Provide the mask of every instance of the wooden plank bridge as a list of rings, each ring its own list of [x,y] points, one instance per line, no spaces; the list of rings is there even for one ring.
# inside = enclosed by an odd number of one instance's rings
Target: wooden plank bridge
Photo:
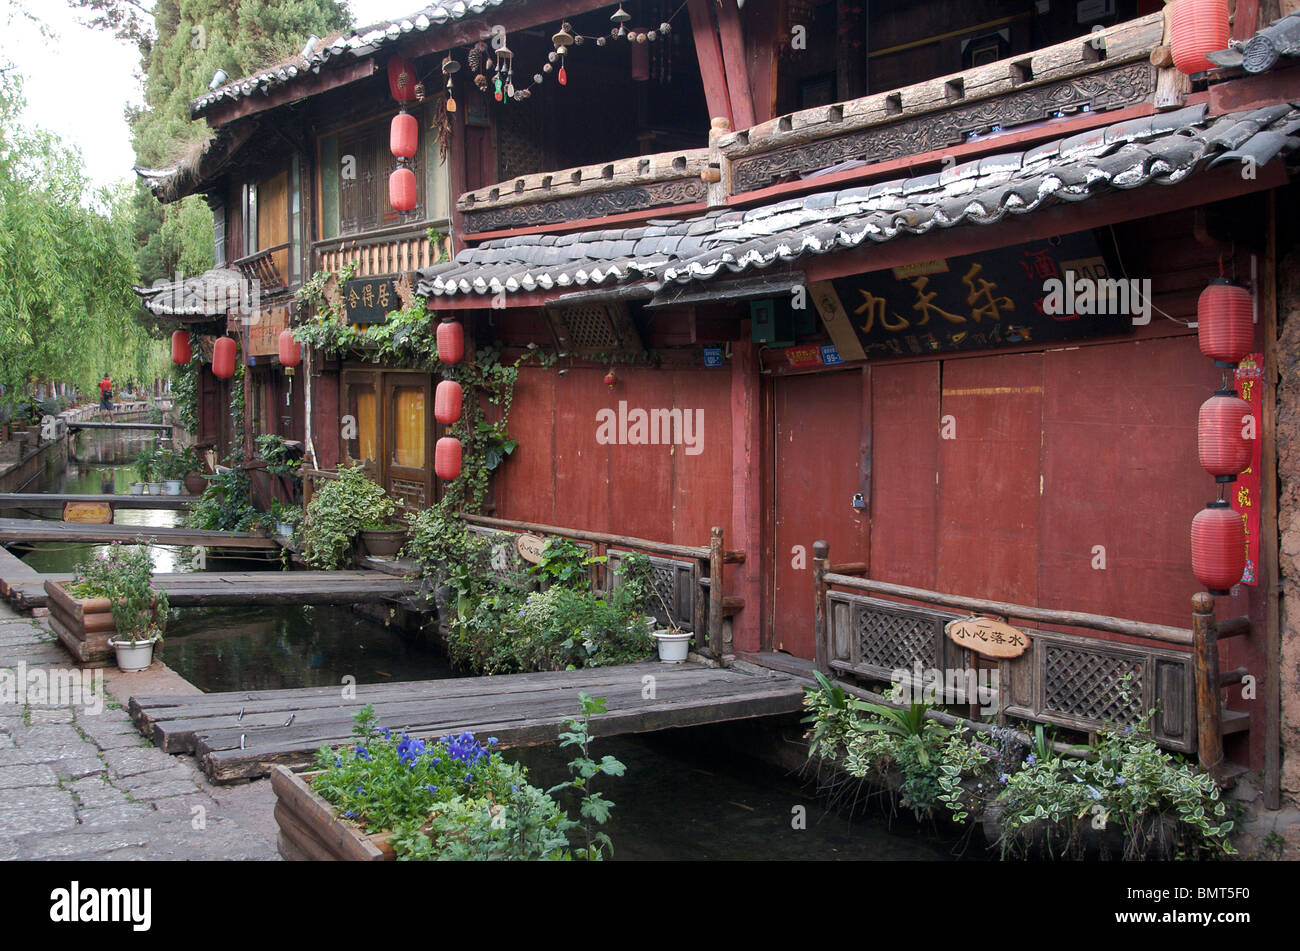
[[[115,541],[131,544],[150,539],[159,545],[231,548],[278,551],[280,547],[274,538],[260,534],[189,529],[178,527],[86,524],[49,520],[0,518],[0,544],[19,542],[53,542],[109,544]]]
[[[370,603],[404,598],[415,593],[415,583],[403,577],[370,570],[346,571],[269,571],[243,572],[192,572],[156,573],[152,583],[164,591],[173,607],[206,606],[305,605]],[[0,577],[4,578],[8,596],[15,609],[27,611],[47,606],[48,598],[44,585],[45,581],[64,582],[72,580],[73,574],[4,573],[4,563],[0,561]]]
[[[129,430],[163,432],[172,433],[173,425],[166,424],[131,422],[70,421],[66,424],[70,431],[87,430]]]
[[[33,510],[60,510],[68,503],[107,503],[114,509],[153,510],[187,510],[197,497],[186,495],[141,495],[105,493],[97,494],[8,493],[0,493],[0,509],[17,508]]]
[[[429,740],[468,730],[481,737],[496,736],[502,748],[546,745],[556,741],[561,721],[579,711],[578,692],[606,698],[608,712],[592,719],[593,736],[611,736],[794,713],[802,710],[803,681],[788,674],[645,662],[608,668],[356,686],[354,699],[342,699],[340,687],[329,687],[130,698],[129,709],[133,720],[147,738],[169,753],[193,753],[212,782],[223,783],[264,776],[278,763],[295,769],[308,766],[320,745],[340,746],[350,742],[354,715],[366,704],[373,704],[380,724]]]

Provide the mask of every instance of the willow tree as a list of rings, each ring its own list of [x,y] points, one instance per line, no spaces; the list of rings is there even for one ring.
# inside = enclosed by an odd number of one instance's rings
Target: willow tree
[[[128,208],[129,189],[92,191],[79,152],[65,147],[48,131],[24,126],[21,79],[11,70],[0,73],[0,383],[6,388],[0,402],[11,403],[33,383],[64,382],[93,393],[98,375],[107,369],[118,379],[150,380],[163,374],[168,364],[164,342],[150,338],[138,321],[139,303],[131,288],[136,276]]]

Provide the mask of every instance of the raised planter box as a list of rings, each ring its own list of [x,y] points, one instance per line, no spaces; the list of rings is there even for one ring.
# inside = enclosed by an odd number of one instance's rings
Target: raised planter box
[[[115,651],[107,642],[117,633],[108,598],[79,599],[69,593],[62,582],[47,581],[43,584],[48,597],[49,620],[52,628],[64,646],[82,667],[101,667],[115,664]]]
[[[337,817],[332,806],[312,791],[310,782],[319,772],[294,773],[283,765],[275,765],[271,773],[271,784],[277,798],[274,813],[279,828],[278,849],[283,859],[290,861],[392,861],[396,856],[388,842],[389,833],[365,834],[355,826]]]

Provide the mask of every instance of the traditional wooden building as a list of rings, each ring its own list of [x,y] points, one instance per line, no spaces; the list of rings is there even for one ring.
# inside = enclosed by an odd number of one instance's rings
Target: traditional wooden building
[[[215,135],[192,165],[146,173],[160,199],[201,192],[217,211],[217,263],[259,283],[260,303],[230,316],[246,361],[247,443],[264,431],[302,440],[317,471],[357,458],[409,509],[434,500],[432,374],[381,365],[362,352],[340,362],[308,354],[288,403],[274,339],[295,318],[291,294],[313,275],[356,261],[349,320],[379,319],[378,295],[426,295],[431,320],[455,316],[476,346],[554,351],[556,365],[523,367],[508,426],[519,447],[493,477],[492,519],[678,545],[684,581],[665,567],[674,597],[718,655],[784,652],[845,676],[884,677],[895,667],[1000,664],[1003,714],[1089,730],[1155,705],[1161,743],[1206,757],[1207,708],[1225,711],[1212,729],[1234,763],[1266,768],[1275,802],[1288,748],[1285,789],[1300,792],[1299,626],[1278,597],[1295,580],[1290,525],[1297,504],[1294,474],[1285,465],[1293,396],[1276,382],[1296,355],[1295,198],[1289,170],[1300,127],[1300,17],[1264,0],[1232,3],[1231,42],[1190,75],[1173,63],[1170,8],[1148,0],[927,2],[782,0],[592,3],[580,0],[435,4],[409,18],[324,40],[292,60],[216,88],[190,105]],[[1198,463],[1198,409],[1226,378],[1250,400],[1259,433],[1250,469],[1223,490],[1249,531],[1247,573],[1215,607],[1225,641],[1190,652],[1195,591],[1188,528],[1220,488]],[[1236,369],[1216,367],[1198,348],[1198,298],[1220,276],[1248,290],[1255,328],[1250,354]],[[414,211],[400,215],[389,206],[390,62],[401,60],[421,84]],[[944,638],[944,624],[972,608],[1028,623],[1035,648],[1017,660],[981,661]],[[692,563],[717,525],[730,556]],[[229,399],[219,385],[206,392],[217,409]]]

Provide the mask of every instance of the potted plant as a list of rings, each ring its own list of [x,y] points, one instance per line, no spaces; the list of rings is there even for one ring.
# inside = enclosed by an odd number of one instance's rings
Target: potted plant
[[[168,449],[160,449],[154,455],[159,477],[163,480],[165,495],[180,495],[183,481],[188,473],[194,468],[197,461],[193,456],[192,450]]]
[[[132,484],[132,494],[140,494],[161,495],[164,487],[162,482],[158,480],[159,463],[158,450],[152,444],[144,446],[137,455],[133,467],[140,482]],[[136,491],[136,485],[141,486],[140,490]]]
[[[324,569],[338,568],[354,556],[354,547],[364,531],[400,531],[403,535],[406,529],[387,524],[395,510],[395,504],[378,484],[368,478],[360,465],[349,467],[339,467],[337,478],[325,482],[314,494],[304,513],[300,527],[303,556],[312,567]]]
[[[278,500],[272,500],[270,507],[270,514],[277,535],[287,538],[292,538],[297,525],[302,517],[302,511],[297,506]]]
[[[152,586],[153,565],[145,544],[130,546],[116,542],[79,566],[72,581],[62,584],[47,581],[45,585],[56,632],[82,663],[100,663],[107,658],[107,648],[115,651],[119,668],[125,671],[139,671],[151,666],[154,647],[161,642],[169,606],[166,594]]]
[[[657,602],[657,608],[662,610],[662,624],[658,615],[647,610],[643,620],[652,636],[656,639],[660,661],[667,663],[681,663],[687,660],[692,633],[684,630],[674,620],[668,604],[656,586],[653,567],[648,556],[641,553],[623,554],[619,559],[617,569],[619,587],[634,604],[646,610]]]

